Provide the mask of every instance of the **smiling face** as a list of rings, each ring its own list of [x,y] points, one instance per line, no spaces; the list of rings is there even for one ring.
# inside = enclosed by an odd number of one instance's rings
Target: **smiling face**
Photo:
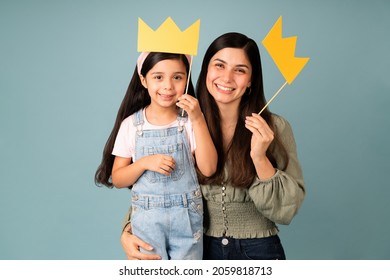
[[[145,77],[141,75],[140,77],[142,85],[147,89],[151,99],[151,106],[155,106],[167,108],[170,107],[175,108],[178,97],[184,94],[186,85],[187,74],[185,65],[182,61],[174,59],[168,59],[157,62],[147,73]]]
[[[242,97],[246,91],[251,85],[252,67],[243,49],[235,48],[224,48],[217,52],[211,59],[208,66],[206,84],[208,90],[215,100],[218,106],[224,105],[234,105],[238,106]]]

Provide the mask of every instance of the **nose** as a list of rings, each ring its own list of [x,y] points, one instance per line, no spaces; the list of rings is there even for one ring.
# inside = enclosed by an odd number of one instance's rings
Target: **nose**
[[[169,79],[168,79],[164,81],[164,90],[171,90],[172,88],[172,81]]]
[[[231,81],[232,79],[233,71],[229,70],[230,69],[225,69],[225,70],[222,75],[222,80],[227,83]]]

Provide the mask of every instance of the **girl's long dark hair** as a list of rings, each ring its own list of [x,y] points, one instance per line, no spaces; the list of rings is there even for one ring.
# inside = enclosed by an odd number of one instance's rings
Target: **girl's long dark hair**
[[[263,108],[266,103],[264,93],[260,53],[257,45],[255,41],[240,33],[231,32],[223,35],[214,40],[207,50],[204,57],[199,78],[198,78],[196,91],[200,106],[205,116],[210,132],[218,153],[218,163],[216,173],[210,177],[205,177],[198,172],[199,181],[203,184],[220,184],[224,181],[227,181],[236,187],[246,188],[250,186],[254,180],[256,175],[256,171],[250,156],[251,142],[252,133],[245,127],[245,118],[253,113],[257,113]],[[251,91],[243,95],[239,108],[239,116],[231,143],[226,152],[224,149],[221,125],[221,119],[218,107],[214,99],[209,92],[206,86],[206,81],[208,66],[212,57],[219,51],[225,48],[238,48],[244,50],[251,64],[252,68]],[[283,146],[280,141],[275,129],[272,130],[276,133],[272,145],[278,145],[279,150],[282,154],[284,165],[287,165],[287,154]],[[267,109],[263,111],[262,116],[272,129],[274,125],[271,112]],[[275,167],[283,168],[282,166],[278,166],[273,155],[269,151],[272,149],[268,149],[267,156]],[[228,178],[225,178],[224,168],[227,168]]]
[[[98,186],[114,187],[111,181],[111,173],[115,157],[112,153],[116,137],[118,133],[122,121],[131,115],[150,104],[151,100],[147,90],[142,84],[136,68],[133,75],[123,100],[118,111],[114,126],[105,145],[103,152],[102,160],[95,174],[95,184]],[[142,66],[141,75],[145,77],[149,70],[154,67],[154,65],[163,60],[174,59],[182,61],[185,65],[188,76],[189,70],[189,63],[185,55],[168,53],[155,53],[151,52],[146,58]],[[190,79],[188,89],[188,94],[194,96],[194,88]]]

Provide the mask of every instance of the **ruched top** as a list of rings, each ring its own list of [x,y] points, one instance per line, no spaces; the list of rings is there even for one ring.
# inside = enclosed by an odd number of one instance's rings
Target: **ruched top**
[[[286,150],[289,159],[288,163],[284,169],[276,169],[274,176],[266,180],[261,180],[257,177],[249,188],[235,188],[228,184],[225,184],[224,197],[222,198],[222,186],[218,185],[201,185],[203,196],[205,200],[205,214],[204,218],[205,234],[209,236],[220,237],[224,235],[236,238],[255,238],[272,236],[278,233],[278,228],[276,224],[289,224],[297,213],[301,205],[305,195],[305,190],[302,172],[298,159],[295,140],[293,134],[290,124],[283,118],[277,115],[273,115],[276,132],[277,133]],[[281,156],[276,146],[271,146],[270,151],[276,160],[277,166],[281,166]],[[222,199],[224,202],[224,210],[222,210]]]

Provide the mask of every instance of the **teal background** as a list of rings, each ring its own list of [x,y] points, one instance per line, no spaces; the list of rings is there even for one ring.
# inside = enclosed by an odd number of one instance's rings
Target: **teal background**
[[[236,31],[247,34],[258,42],[262,56],[266,96],[269,100],[285,80],[260,42],[282,14],[284,37],[298,36],[296,55],[311,58],[296,80],[285,88],[270,106],[271,110],[287,118],[293,127],[307,187],[307,196],[299,213],[290,226],[280,226],[282,241],[289,259],[390,259],[389,186],[390,99],[389,50],[390,2],[386,0],[364,1],[245,0],[191,1],[114,1],[0,0],[0,259],[125,259],[119,240],[121,221],[129,205],[130,191],[95,187],[93,179],[106,140],[134,68],[137,55],[137,20],[139,16],[155,29],[170,15],[183,30],[200,18],[201,26],[199,49],[193,67],[193,82],[197,79],[204,52],[213,39],[225,32]]]

